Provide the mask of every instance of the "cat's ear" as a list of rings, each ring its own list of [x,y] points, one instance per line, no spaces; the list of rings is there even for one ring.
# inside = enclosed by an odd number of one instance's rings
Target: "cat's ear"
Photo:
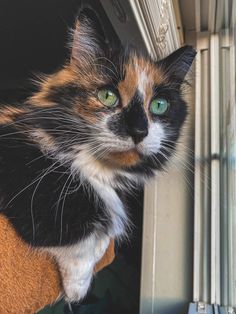
[[[167,77],[176,82],[181,84],[183,81],[188,71],[189,70],[196,55],[196,51],[190,46],[184,46],[175,51],[165,58],[157,62],[157,65],[160,67]]]
[[[75,62],[81,65],[85,64],[92,61],[95,58],[104,54],[105,47],[106,45],[105,40],[105,36],[100,23],[97,17],[93,14],[92,16],[82,12],[79,16],[76,22],[75,28],[73,32],[72,48],[71,53],[71,62]]]

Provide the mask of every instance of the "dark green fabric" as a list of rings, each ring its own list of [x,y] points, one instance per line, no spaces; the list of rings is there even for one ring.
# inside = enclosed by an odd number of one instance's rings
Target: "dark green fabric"
[[[49,307],[49,306],[44,309],[36,314],[64,314],[64,305],[65,305],[64,301],[61,301],[59,302],[53,306]]]

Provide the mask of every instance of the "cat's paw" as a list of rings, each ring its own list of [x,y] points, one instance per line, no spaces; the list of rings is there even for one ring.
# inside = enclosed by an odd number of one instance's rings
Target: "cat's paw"
[[[88,276],[88,278],[77,280],[72,280],[66,283],[65,287],[64,285],[65,300],[66,302],[71,303],[80,302],[86,295],[89,289],[91,281],[92,276]]]

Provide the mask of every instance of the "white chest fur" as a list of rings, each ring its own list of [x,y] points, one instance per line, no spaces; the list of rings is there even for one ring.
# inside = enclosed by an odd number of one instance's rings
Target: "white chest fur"
[[[103,201],[106,207],[107,214],[111,217],[112,224],[108,231],[110,237],[114,238],[117,237],[121,237],[125,232],[125,228],[128,223],[128,218],[124,209],[124,206],[121,200],[114,189],[106,184],[102,184],[97,180],[93,178],[90,178],[89,181],[93,188]]]
[[[77,156],[72,165],[72,173],[79,174],[82,185],[84,180],[90,183],[92,189],[92,193],[96,193],[99,197],[104,202],[107,213],[111,220],[111,223],[109,228],[107,234],[102,233],[99,229],[95,222],[95,232],[77,244],[63,247],[49,248],[45,249],[55,257],[59,265],[67,301],[70,302],[76,302],[85,296],[90,285],[95,264],[102,258],[109,244],[111,238],[122,237],[125,233],[125,228],[128,223],[128,219],[122,202],[115,190],[113,186],[114,180],[114,173],[108,169],[102,169],[99,163],[83,150]]]
[[[115,184],[114,182],[115,178],[115,171],[105,167],[103,167],[91,154],[87,153],[86,149],[83,149],[77,156],[74,161],[72,165],[72,171],[78,172],[80,176],[81,181],[85,180],[89,182],[97,195],[102,199],[105,205],[108,216],[111,217],[112,223],[111,227],[108,231],[109,236],[113,238],[117,237],[121,237],[125,232],[125,228],[128,224],[128,218],[126,213],[122,202],[114,188]]]

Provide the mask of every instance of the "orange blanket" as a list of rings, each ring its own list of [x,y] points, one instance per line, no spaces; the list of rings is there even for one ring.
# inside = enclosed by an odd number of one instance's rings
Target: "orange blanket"
[[[6,218],[2,215],[0,215],[0,314],[33,314],[48,304],[54,303],[60,294],[61,290],[60,276],[55,263],[46,253],[40,253],[29,246],[20,239]],[[97,265],[95,271],[98,271],[102,268],[111,263],[114,257],[114,243],[112,240],[110,245],[101,261]]]

